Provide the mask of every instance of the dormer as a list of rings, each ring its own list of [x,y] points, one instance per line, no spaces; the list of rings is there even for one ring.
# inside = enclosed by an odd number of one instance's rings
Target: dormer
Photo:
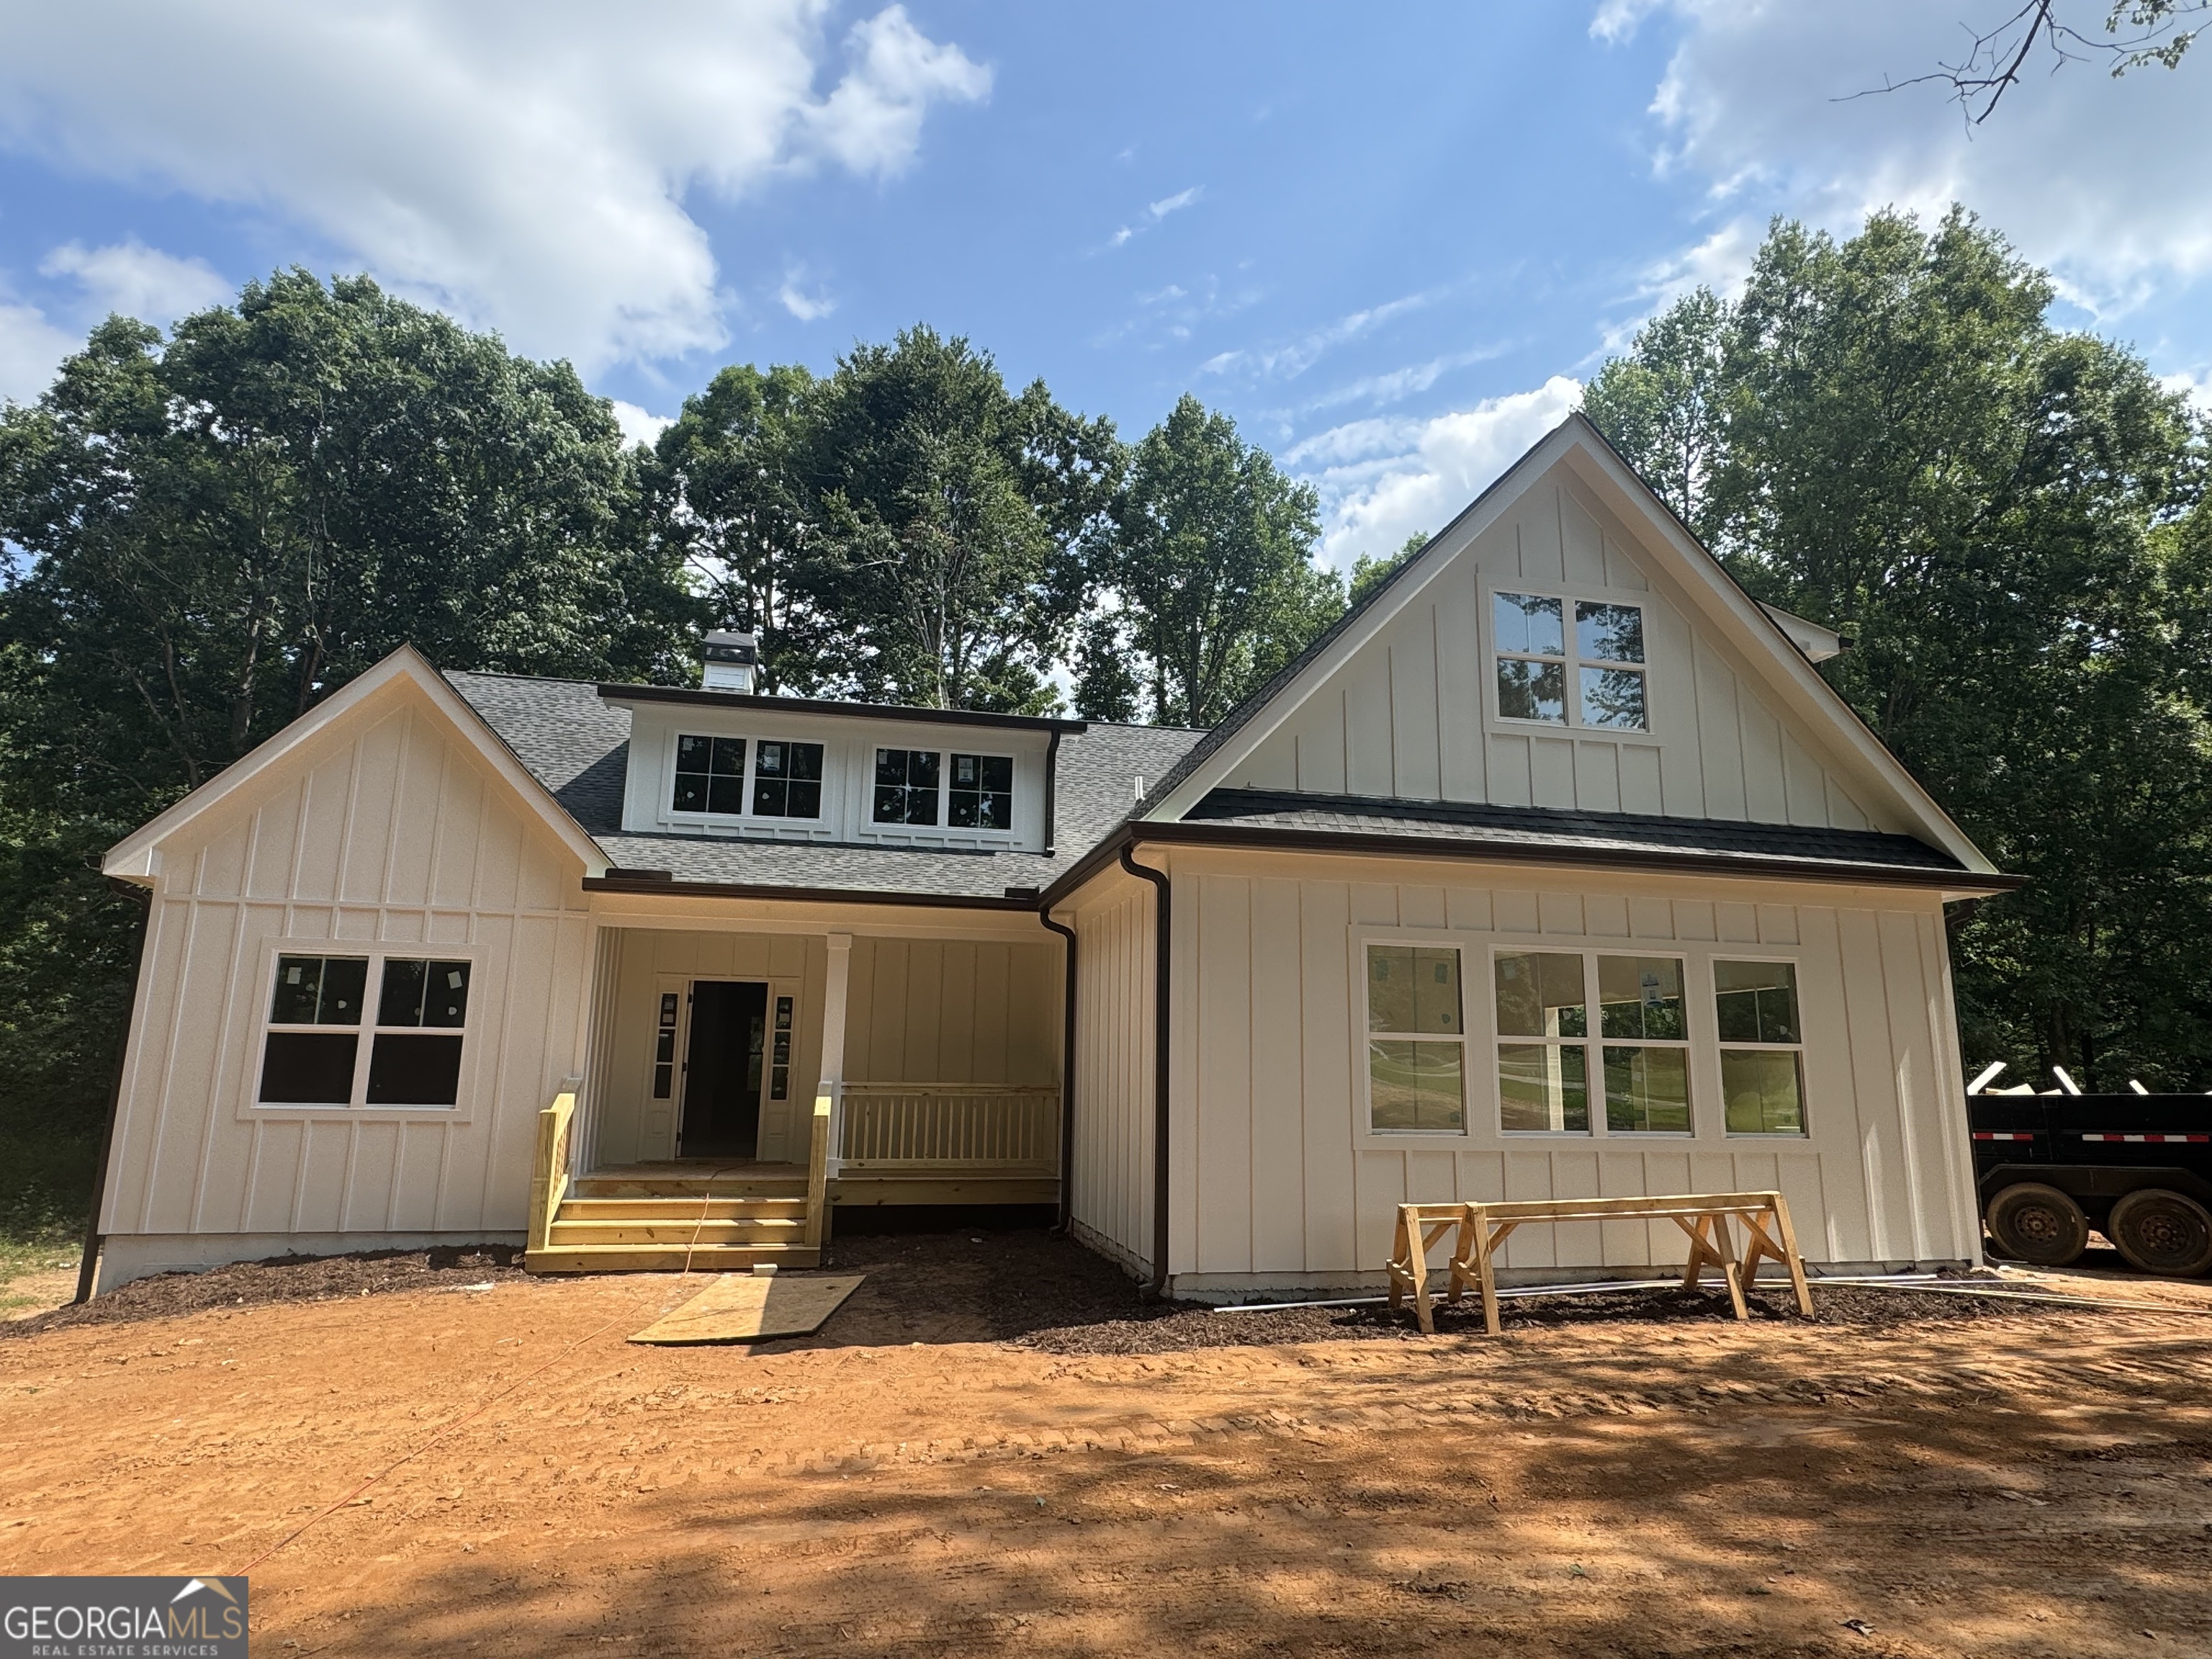
[[[1060,736],[1086,729],[1077,720],[766,696],[739,691],[605,684],[596,688],[603,701],[629,709],[631,720],[622,829],[629,834],[690,835],[900,848],[1045,853],[1052,850],[1054,761]]]

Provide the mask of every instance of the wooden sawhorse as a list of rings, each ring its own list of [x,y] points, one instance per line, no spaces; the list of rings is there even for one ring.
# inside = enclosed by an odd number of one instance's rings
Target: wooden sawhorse
[[[1784,1198],[1778,1191],[1726,1194],[1400,1206],[1389,1273],[1393,1310],[1410,1293],[1421,1330],[1433,1333],[1433,1316],[1427,1291],[1427,1254],[1448,1233],[1455,1235],[1448,1267],[1448,1301],[1457,1304],[1470,1286],[1479,1291],[1488,1334],[1501,1331],[1493,1267],[1498,1251],[1512,1232],[1524,1224],[1580,1220],[1674,1220],[1692,1241],[1682,1285],[1695,1288],[1705,1266],[1716,1267],[1726,1286],[1736,1319],[1749,1318],[1743,1292],[1762,1259],[1772,1258],[1787,1271],[1800,1314],[1814,1316],[1809,1288]],[[1739,1222],[1746,1231],[1749,1248],[1738,1258],[1730,1224]]]

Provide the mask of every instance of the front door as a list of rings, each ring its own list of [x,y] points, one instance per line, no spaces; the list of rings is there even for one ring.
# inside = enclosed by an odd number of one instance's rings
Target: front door
[[[679,1157],[752,1159],[757,1156],[767,1038],[768,986],[759,982],[700,980],[693,984],[683,1109],[678,1149]]]

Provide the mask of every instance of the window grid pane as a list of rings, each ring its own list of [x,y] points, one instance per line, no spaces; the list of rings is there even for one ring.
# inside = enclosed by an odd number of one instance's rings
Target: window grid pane
[[[934,825],[938,823],[940,757],[937,752],[880,749],[877,750],[872,820],[878,823]]]
[[[1373,1041],[1370,1044],[1371,1126],[1374,1129],[1448,1133],[1464,1132],[1463,1046],[1457,1042]]]
[[[1607,1044],[1602,1048],[1607,1127],[1610,1132],[1687,1133],[1691,1127],[1686,1048],[1654,1045],[1621,1046]]]
[[[1795,1049],[1723,1050],[1720,1055],[1727,1130],[1731,1133],[1802,1134],[1804,1131],[1801,1059]]]
[[[746,739],[684,733],[678,736],[674,790],[672,798],[672,810],[738,816],[742,811]]]
[[[755,816],[809,818],[819,817],[823,744],[763,740],[757,747],[752,809]]]
[[[950,787],[947,794],[947,820],[949,827],[1003,830],[1012,830],[1012,757],[954,753],[951,757]]]
[[[1498,1051],[1502,1128],[1512,1132],[1588,1132],[1589,1127],[1586,1048],[1581,1043],[1501,1043]]]

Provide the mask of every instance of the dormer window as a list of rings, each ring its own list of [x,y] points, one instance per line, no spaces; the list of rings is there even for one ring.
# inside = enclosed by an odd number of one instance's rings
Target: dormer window
[[[684,734],[678,736],[671,806],[673,811],[735,817],[745,814],[749,758],[751,763],[750,797],[751,816],[813,819],[820,817],[823,744],[767,740]]]
[[[706,812],[733,816],[742,813],[747,744],[744,739],[684,734],[678,738],[672,810],[685,812]]]
[[[953,753],[951,757],[947,822],[951,827],[1003,830],[1012,829],[1012,817],[1013,765],[1011,757]]]
[[[935,825],[939,822],[939,796],[942,757],[939,752],[891,749],[876,749],[872,821],[879,824]]]
[[[1637,605],[1500,592],[1493,599],[1498,714],[1504,719],[1634,731],[1649,730],[1643,611]],[[1565,623],[1571,603],[1575,623],[1571,641]]]
[[[751,808],[755,816],[817,819],[820,814],[823,744],[813,743],[763,741],[757,744]]]

